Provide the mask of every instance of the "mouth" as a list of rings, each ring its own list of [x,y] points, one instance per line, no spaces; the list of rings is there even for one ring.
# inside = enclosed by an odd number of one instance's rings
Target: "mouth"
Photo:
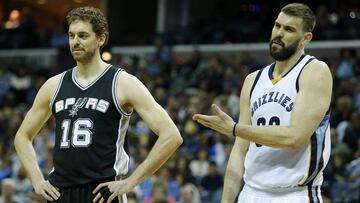
[[[73,46],[72,51],[85,51],[80,47],[76,47],[78,46],[74,47]]]
[[[272,40],[272,45],[274,45],[284,47],[284,43],[278,40]]]
[[[271,45],[272,43],[272,48],[279,49],[284,48],[284,44],[282,42],[276,41],[272,41]]]

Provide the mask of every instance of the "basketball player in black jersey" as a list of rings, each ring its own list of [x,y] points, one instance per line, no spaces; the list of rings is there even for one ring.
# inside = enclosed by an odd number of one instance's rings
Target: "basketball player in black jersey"
[[[104,62],[100,57],[100,49],[106,44],[108,37],[108,28],[106,19],[100,10],[90,7],[74,8],[67,16],[70,49],[73,57],[76,61],[76,67],[50,78],[40,89],[31,108],[27,114],[18,131],[15,138],[15,148],[37,194],[41,195],[49,201],[64,203],[115,202],[126,202],[125,194],[154,173],[175,151],[182,144],[182,139],[177,128],[166,112],[154,99],[143,84],[138,79],[122,70]],[[131,175],[125,178],[128,171],[129,157],[123,146],[125,137],[131,113],[135,110],[159,138],[156,142],[148,156],[135,170]],[[35,136],[52,114],[56,120],[56,137],[54,151],[54,169],[49,175],[49,180],[45,180],[39,168],[32,142]]]
[[[240,99],[240,116],[237,123],[217,106],[213,104],[214,115],[207,115],[195,114],[192,118],[201,124],[226,135],[237,137],[234,145],[227,166],[221,203],[233,203],[241,190],[238,200],[239,203],[270,203],[284,202],[301,203],[305,202],[314,203],[322,202],[321,195],[322,171],[325,167],[330,155],[330,142],[329,111],[332,89],[332,77],[328,66],[323,62],[305,54],[304,50],[306,46],[312,40],[312,31],[315,25],[315,15],[308,6],[300,3],[292,3],[283,7],[274,23],[269,44],[270,52],[275,62],[247,76],[242,89]]]

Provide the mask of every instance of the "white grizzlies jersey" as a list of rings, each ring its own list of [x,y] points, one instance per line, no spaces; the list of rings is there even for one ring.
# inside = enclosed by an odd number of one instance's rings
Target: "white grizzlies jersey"
[[[329,113],[327,112],[322,121],[311,137],[310,143],[300,150],[280,148],[275,148],[264,146],[251,142],[245,160],[245,166],[244,181],[250,187],[262,190],[272,190],[274,189],[304,186],[312,187],[321,185],[323,179],[322,172],[328,161],[330,153],[330,136]],[[281,80],[274,84],[272,82],[273,77],[272,73],[275,66],[275,62],[259,71],[256,77],[250,93],[250,107],[252,126],[263,125],[277,125],[286,126],[290,125],[292,112],[299,88],[299,76],[302,70],[314,57],[307,55],[302,55],[293,68],[286,73]]]

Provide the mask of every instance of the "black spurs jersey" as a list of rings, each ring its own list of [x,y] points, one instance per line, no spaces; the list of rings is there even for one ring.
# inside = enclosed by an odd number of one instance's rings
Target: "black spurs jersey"
[[[129,123],[130,115],[122,110],[118,104],[117,98],[115,95],[116,91],[117,77],[123,70],[109,65],[97,79],[87,86],[82,86],[77,80],[74,68],[62,73],[61,79],[50,105],[54,116],[56,120],[56,137],[53,155],[54,168],[49,175],[49,181],[53,184],[60,187],[66,187],[93,183],[108,179],[113,179],[118,175],[125,175],[128,171],[129,157],[123,147],[126,133]]]

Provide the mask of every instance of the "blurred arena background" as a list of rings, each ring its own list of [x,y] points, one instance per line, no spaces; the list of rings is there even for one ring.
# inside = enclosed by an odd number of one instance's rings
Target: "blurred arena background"
[[[13,138],[38,89],[50,77],[76,65],[69,54],[67,30],[64,20],[65,15],[70,9],[80,6],[93,6],[104,10],[109,22],[110,40],[102,55],[103,59],[123,68],[128,72],[138,77],[147,87],[176,123],[184,139],[184,143],[173,158],[155,175],[138,186],[132,193],[128,194],[129,202],[169,202],[194,203],[220,202],[224,172],[234,140],[208,130],[191,121],[191,115],[196,112],[209,113],[210,103],[216,103],[237,119],[239,111],[239,102],[238,98],[245,76],[249,73],[262,67],[271,61],[268,51],[268,41],[273,23],[280,8],[291,1],[243,0],[151,0],[145,1],[131,0],[0,0],[0,174],[1,188],[0,203],[10,198],[16,203],[45,202],[33,193],[32,187],[24,172],[14,151]],[[340,203],[344,202],[353,203],[360,201],[360,17],[360,0],[322,0],[318,1],[300,1],[309,5],[315,12],[317,20],[313,41],[305,51],[328,63],[334,78],[333,98],[331,107],[332,145],[332,155],[324,174],[323,192],[324,202]],[[128,134],[128,149],[131,156],[131,170],[146,157],[156,138],[142,120],[135,114],[132,119]],[[40,165],[45,175],[52,169],[52,150],[54,139],[54,121],[50,119],[34,141]]]

